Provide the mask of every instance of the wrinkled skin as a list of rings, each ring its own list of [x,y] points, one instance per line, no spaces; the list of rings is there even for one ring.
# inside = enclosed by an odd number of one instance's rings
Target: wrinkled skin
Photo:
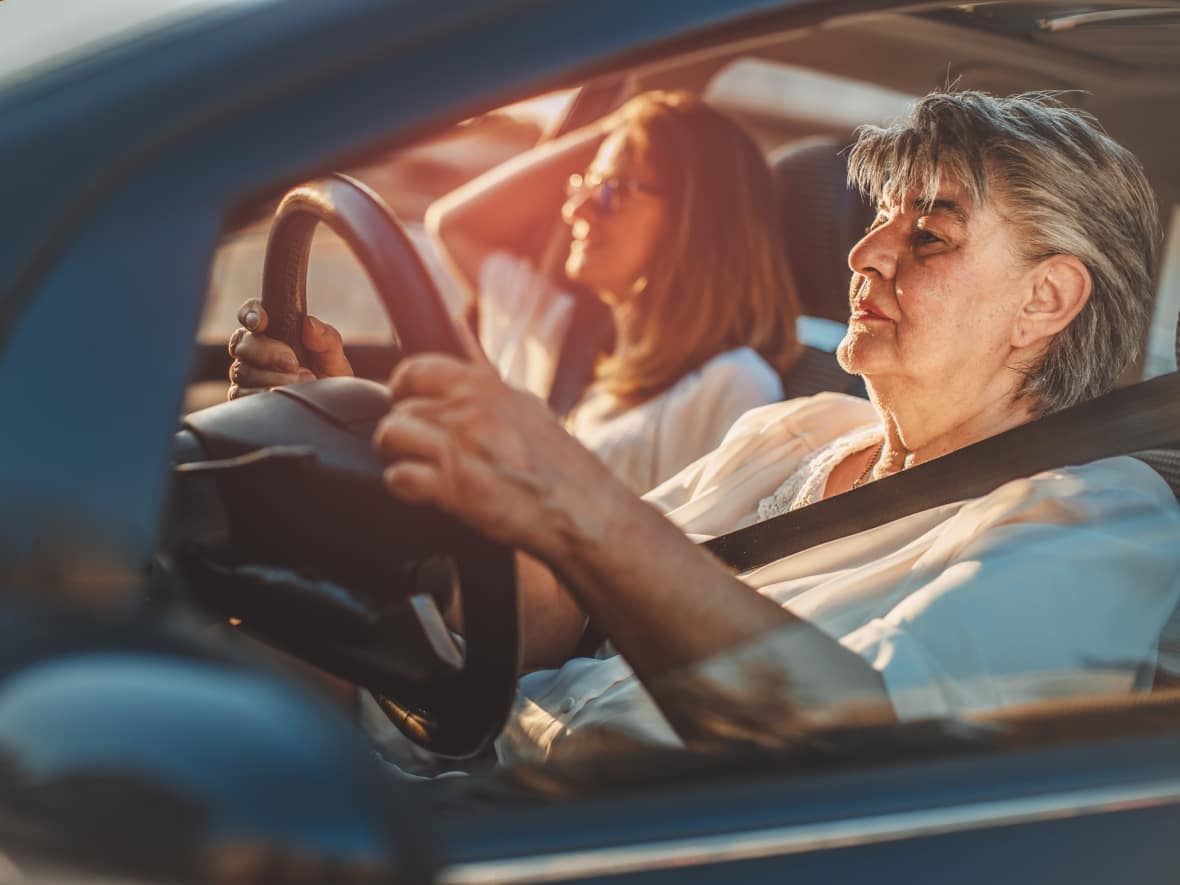
[[[355,373],[344,352],[342,337],[336,329],[312,316],[306,318],[302,332],[303,343],[313,361],[311,367],[300,366],[293,350],[286,344],[265,334],[269,319],[259,299],[251,299],[243,304],[238,313],[239,328],[230,336],[228,350],[234,360],[229,371],[230,386],[227,398],[234,399],[277,386],[313,380],[318,377],[351,376]]]

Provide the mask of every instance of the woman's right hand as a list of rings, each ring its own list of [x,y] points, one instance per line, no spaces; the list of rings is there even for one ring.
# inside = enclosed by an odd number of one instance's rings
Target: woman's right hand
[[[229,353],[234,359],[229,372],[230,385],[228,395],[231,400],[277,386],[313,380],[319,377],[352,376],[354,372],[344,352],[342,337],[335,328],[309,315],[305,320],[302,337],[311,365],[300,367],[292,349],[286,344],[265,334],[268,323],[267,313],[258,299],[251,299],[243,304],[238,313],[239,327],[229,339]]]

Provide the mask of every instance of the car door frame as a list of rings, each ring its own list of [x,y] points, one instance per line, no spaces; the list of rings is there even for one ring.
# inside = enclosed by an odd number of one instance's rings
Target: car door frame
[[[171,440],[187,380],[211,257],[220,233],[240,209],[310,176],[537,90],[555,88],[634,61],[660,44],[669,52],[695,45],[719,29],[735,35],[891,3],[788,3],[751,0],[575,0],[560,4],[474,0],[465,4],[341,0],[330,4],[256,4],[177,26],[100,57],[59,69],[0,94],[0,152],[19,173],[6,201],[23,222],[0,246],[0,395],[8,423],[1,437],[0,579],[20,582],[50,557],[58,572],[99,564],[136,588],[154,549],[166,494]],[[909,881],[943,881],[948,870],[966,883],[1072,875],[1075,882],[1101,881],[1117,871],[1140,881],[1161,879],[1180,812],[1175,734],[1046,751],[914,761],[885,768],[774,777],[757,774],[557,805],[530,803],[489,814],[436,812],[443,881],[715,881],[722,876],[767,881],[906,876]],[[950,832],[933,824],[852,844],[815,827],[919,812],[933,818],[988,802],[1044,802],[1063,796],[1049,819],[1019,813]],[[790,840],[808,826],[814,839],[803,848],[737,856],[734,846],[756,834]],[[713,855],[688,856],[689,844],[712,845]],[[1068,803],[1094,789],[1084,814]],[[475,58],[487,69],[474,76],[461,62]],[[177,91],[195,98],[177,108]]]

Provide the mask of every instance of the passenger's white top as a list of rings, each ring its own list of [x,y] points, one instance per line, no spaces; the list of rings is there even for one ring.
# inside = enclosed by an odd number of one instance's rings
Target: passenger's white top
[[[592,386],[568,416],[566,427],[634,492],[644,493],[719,444],[735,420],[749,409],[782,399],[782,384],[775,370],[750,348],[739,348],[718,355],[657,396],[633,408],[622,408],[614,396]],[[480,277],[479,338],[489,358],[507,382],[543,397],[548,394],[564,338],[570,331],[574,297],[559,291],[526,260],[504,253],[495,253],[483,262]]]
[[[903,719],[962,714],[1044,699],[1133,690],[1153,664],[1158,633],[1180,597],[1180,508],[1166,483],[1141,461],[1121,456],[1010,482],[985,497],[931,509],[791,556],[742,576],[746,582],[856,651],[881,674],[896,714]],[[757,520],[760,505],[775,494],[808,455],[846,435],[870,436],[877,417],[865,401],[832,393],[763,407],[743,417],[719,448],[647,496],[691,535],[710,536]],[[545,757],[620,733],[645,742],[675,744],[678,740],[623,659],[606,648],[597,658],[577,658],[559,669],[524,676],[515,712],[497,746],[503,761]],[[775,663],[789,640],[786,632],[771,632],[759,642],[701,665],[699,674],[738,696],[753,690],[741,675]]]

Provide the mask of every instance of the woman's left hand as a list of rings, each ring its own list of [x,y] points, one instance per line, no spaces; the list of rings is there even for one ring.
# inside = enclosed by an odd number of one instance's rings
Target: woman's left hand
[[[506,386],[487,362],[468,362],[438,354],[425,354],[404,359],[390,380],[394,407],[378,426],[373,440],[378,453],[390,462],[384,473],[385,484],[394,495],[409,502],[433,504],[494,540],[525,550],[555,566],[565,561],[570,554],[604,536],[615,496],[622,494],[632,505],[636,502],[599,461],[568,434],[538,397]]]

